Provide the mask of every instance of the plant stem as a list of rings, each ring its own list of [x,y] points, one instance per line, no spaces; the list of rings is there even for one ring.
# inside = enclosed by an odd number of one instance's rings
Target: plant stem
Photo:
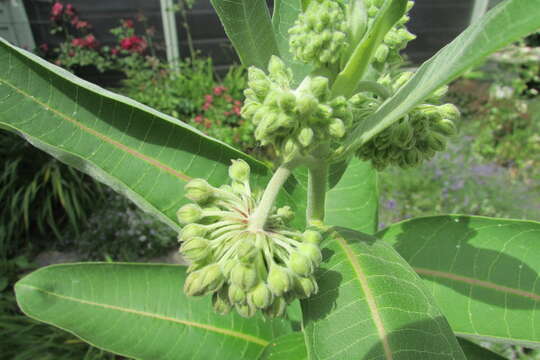
[[[315,222],[323,222],[325,214],[325,205],[327,185],[328,163],[323,162],[315,166],[309,167],[308,186],[307,220],[308,224]]]
[[[269,216],[275,200],[281,188],[290,175],[295,166],[295,164],[289,162],[281,165],[276,171],[267,185],[260,202],[249,220],[249,231],[258,231],[262,230]]]

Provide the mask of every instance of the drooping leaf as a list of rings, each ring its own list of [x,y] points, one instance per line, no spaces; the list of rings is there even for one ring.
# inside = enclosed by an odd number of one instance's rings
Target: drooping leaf
[[[282,336],[272,340],[263,353],[260,360],[308,360],[304,336],[303,332],[293,332],[293,333]]]
[[[326,212],[325,223],[332,226],[340,226],[370,234],[376,233],[378,224],[378,199],[377,174],[370,164],[359,160],[355,158],[350,163],[347,169],[337,184],[328,191],[326,201]]]
[[[505,360],[505,358],[466,339],[458,338],[458,342],[466,356],[467,360]]]
[[[182,290],[182,285],[185,278],[185,267],[172,265],[90,263],[86,264],[68,264],[52,266],[35,271],[17,283],[15,289],[19,306],[28,316],[72,332],[84,340],[100,348],[129,357],[143,360],[234,359],[256,360],[273,338],[292,332],[290,325],[286,320],[266,320],[258,317],[247,320],[233,313],[225,316],[214,314],[209,298],[196,299],[185,296]]]
[[[310,359],[375,359],[396,360],[413,359],[424,360],[450,359],[454,360],[465,359],[455,337],[432,297],[423,285],[421,280],[401,257],[386,243],[371,236],[347,229],[339,228],[331,231],[323,245],[324,261],[316,275],[319,286],[319,292],[311,298],[302,301],[306,339]]]
[[[540,28],[540,0],[508,0],[501,3],[472,25],[453,41],[420,67],[412,79],[403,86],[390,98],[371,116],[361,123],[347,138],[347,145],[353,148],[357,148],[388,127],[398,120],[414,107],[423,101],[436,90],[455,79],[496,50],[531,33]]]
[[[227,177],[227,169],[231,159],[243,158],[251,164],[255,183],[262,185],[267,179],[268,168],[227,145],[206,136],[186,124],[127,98],[110,92],[76,77],[70,73],[45,61],[34,55],[14,47],[0,38],[0,126],[18,133],[31,143],[66,163],[87,173],[127,196],[145,210],[152,212],[174,228],[177,228],[175,213],[184,201],[183,186],[192,177],[206,178],[212,185],[220,185]]]
[[[304,77],[308,75],[312,67],[294,59],[292,54],[289,49],[289,35],[288,31],[298,17],[302,10],[302,0],[274,0],[274,9],[272,19],[272,23],[280,55],[284,61],[293,71],[295,84],[298,84]]]
[[[271,56],[279,54],[278,48],[273,30],[269,10],[265,0],[210,0],[217,13],[224,27],[226,33],[236,50],[242,62],[245,66],[249,66],[253,65],[261,69],[266,69]]]
[[[540,268],[540,223],[534,222],[449,215],[414,219],[395,224],[380,232],[377,236],[393,245],[400,254],[415,270],[421,276],[454,330],[457,334],[496,342],[498,341],[536,346],[540,346],[540,334],[537,330],[540,323],[540,314],[537,310],[540,300],[540,290],[538,284]]]

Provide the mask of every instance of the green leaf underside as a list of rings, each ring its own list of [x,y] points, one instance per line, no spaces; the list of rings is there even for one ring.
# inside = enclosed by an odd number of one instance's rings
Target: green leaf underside
[[[346,229],[339,228],[331,233],[324,245],[323,255],[325,260],[316,274],[319,285],[319,293],[302,302],[307,347],[310,359],[383,359],[387,360],[418,359],[434,360],[439,359],[465,359],[450,328],[419,278],[403,259],[387,244],[371,236]]]
[[[335,187],[329,190],[327,194],[325,223],[332,226],[340,226],[365,233],[372,234],[377,231],[378,221],[378,199],[377,174],[370,164],[354,158],[350,163],[347,169]]]
[[[279,54],[277,45],[273,30],[268,7],[265,0],[210,0],[217,13],[223,25],[228,37],[234,46],[243,64],[247,66],[253,65],[262,69],[266,69],[270,56]]]
[[[283,320],[270,321],[260,317],[245,319],[235,314],[223,316],[213,312],[209,298],[189,298],[182,293],[182,285],[185,278],[185,267],[172,265],[88,263],[84,264],[65,264],[40,269],[19,281],[15,288],[20,308],[29,316],[69,331],[97,347],[132,358],[150,360],[219,359],[256,359],[273,338],[290,333],[291,325]]]
[[[459,343],[466,356],[467,360],[505,360],[505,358],[472,342],[468,340],[462,338],[458,338]]]
[[[508,0],[500,4],[471,26],[453,41],[420,67],[413,78],[409,81],[380,107],[377,112],[361,123],[351,134],[347,140],[347,145],[360,146],[398,120],[414,107],[423,101],[436,90],[454,80],[471,67],[477,64],[490,54],[498,49],[531,33],[540,28],[540,18],[538,9],[540,9],[540,0]]]
[[[279,337],[271,341],[271,342],[266,348],[260,359],[261,360],[308,360],[307,351],[305,344],[304,335],[302,332],[296,332]]]
[[[127,196],[144,209],[153,213],[173,227],[177,228],[175,212],[186,201],[183,197],[183,185],[193,177],[206,178],[212,185],[221,185],[226,178],[230,159],[243,158],[251,164],[254,182],[259,186],[265,184],[268,172],[266,167],[242,153],[218,141],[208,137],[181,122],[127,98],[110,92],[83,80],[29,53],[14,47],[0,39],[0,122],[0,126],[17,132],[34,145],[67,163],[89,174]]]
[[[284,62],[293,70],[294,78],[294,83],[297,85],[308,75],[312,67],[294,59],[293,55],[289,49],[289,35],[288,31],[293,25],[302,10],[301,0],[275,0],[274,5],[274,9],[272,19],[272,24],[276,39],[280,55]]]
[[[390,243],[423,279],[455,332],[461,335],[495,341],[540,346],[540,312],[536,310],[540,302],[540,289],[538,273],[540,269],[540,223],[535,222],[450,215],[414,219],[395,224],[376,235]]]

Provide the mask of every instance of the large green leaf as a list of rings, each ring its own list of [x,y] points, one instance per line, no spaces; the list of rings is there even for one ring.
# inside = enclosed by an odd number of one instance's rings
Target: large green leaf
[[[350,163],[347,169],[336,185],[329,190],[327,194],[325,223],[334,226],[340,226],[370,234],[376,233],[378,224],[378,200],[377,174],[370,164],[354,158]]]
[[[303,332],[295,332],[277,338],[271,341],[269,345],[266,348],[260,359],[263,360],[308,360],[306,347]]]
[[[310,360],[325,359],[375,359],[398,360],[412,359],[425,360],[450,359],[454,360],[465,359],[452,331],[427,290],[418,276],[390,245],[371,236],[346,229],[339,228],[331,231],[323,245],[324,261],[316,275],[319,286],[319,293],[302,302],[304,317],[304,325]]]
[[[448,215],[414,219],[395,224],[384,230],[377,235],[391,244],[422,278],[444,313],[453,329],[457,334],[496,341],[526,344],[534,346],[540,346],[540,312],[536,310],[540,302],[540,290],[538,282],[540,267],[540,223],[535,222]]]
[[[452,42],[419,68],[414,77],[401,88],[378,109],[376,113],[359,124],[347,139],[347,145],[354,147],[358,147],[367,142],[373,137],[398,120],[414,107],[423,101],[436,90],[458,77],[471,67],[480,62],[491,53],[504,46],[540,28],[540,0],[508,0],[500,4],[474,23]]]
[[[220,18],[228,37],[234,46],[243,64],[247,66],[253,65],[262,69],[266,69],[271,56],[279,54],[278,48],[274,34],[268,7],[265,0],[210,0]]]
[[[304,77],[308,75],[312,67],[294,59],[292,54],[289,49],[289,36],[288,29],[292,26],[302,10],[302,0],[274,0],[274,9],[272,19],[272,23],[278,47],[281,57],[284,61],[293,71],[295,83],[298,84]]]
[[[283,320],[270,321],[260,317],[245,319],[235,314],[224,316],[212,312],[209,297],[198,299],[185,296],[181,289],[185,278],[185,267],[172,265],[88,263],[59,265],[43,268],[25,277],[16,284],[15,289],[20,308],[29,316],[69,331],[97,347],[133,358],[146,360],[231,359],[256,360],[272,339],[291,332],[291,324]]]
[[[115,94],[85,81],[23,50],[18,49],[0,39],[0,126],[17,132],[31,143],[68,164],[82,170],[126,195],[144,209],[153,213],[176,229],[175,211],[183,204],[183,185],[192,177],[204,178],[214,185],[220,185],[227,177],[227,168],[233,158],[245,158],[252,166],[255,182],[260,185],[267,179],[267,168],[242,153],[216,140],[210,138],[179,121],[125,97]]]
[[[466,356],[467,360],[505,360],[505,358],[472,342],[468,340],[462,338],[458,338],[458,341],[462,349]]]

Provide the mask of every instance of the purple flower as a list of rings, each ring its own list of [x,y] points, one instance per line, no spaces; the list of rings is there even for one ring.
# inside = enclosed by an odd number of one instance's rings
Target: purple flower
[[[397,204],[395,200],[391,199],[387,201],[385,205],[388,209],[395,209]]]

